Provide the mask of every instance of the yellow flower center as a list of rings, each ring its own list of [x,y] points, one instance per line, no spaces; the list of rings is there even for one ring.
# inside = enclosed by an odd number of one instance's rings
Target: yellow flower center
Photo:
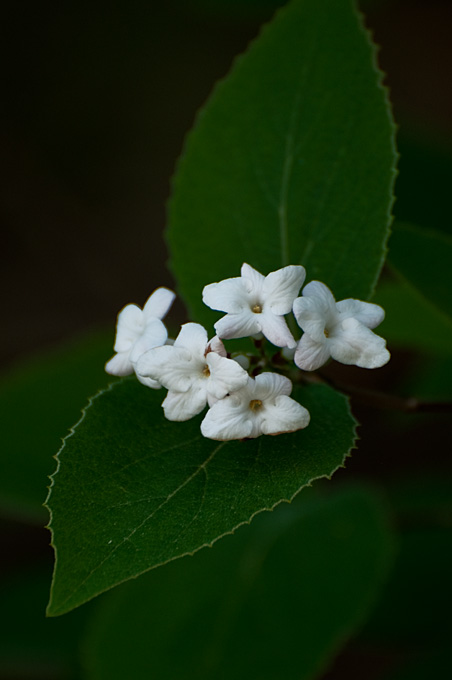
[[[261,305],[257,304],[255,304],[252,308],[252,312],[257,314],[262,312],[262,308]]]
[[[325,328],[324,330],[324,334],[327,339],[329,337],[329,333],[328,329]]]
[[[262,406],[262,401],[258,399],[254,399],[249,402],[249,407],[252,411],[256,411],[259,410]]]
[[[205,366],[202,372],[205,377],[208,378],[210,375],[210,371],[208,365],[205,365]]]

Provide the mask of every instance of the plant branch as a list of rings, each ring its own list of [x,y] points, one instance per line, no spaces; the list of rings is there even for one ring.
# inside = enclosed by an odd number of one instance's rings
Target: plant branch
[[[413,397],[406,398],[397,396],[374,390],[370,390],[336,381],[322,374],[318,373],[316,374],[304,374],[302,378],[308,382],[315,383],[321,382],[329,385],[353,398],[354,397],[359,398],[361,402],[368,404],[377,408],[396,410],[402,411],[408,413],[452,413],[452,402],[440,401],[426,401]]]

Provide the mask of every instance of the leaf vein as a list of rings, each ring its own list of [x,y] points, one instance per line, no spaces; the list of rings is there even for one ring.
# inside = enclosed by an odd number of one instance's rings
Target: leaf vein
[[[131,542],[131,538],[151,519],[188,484],[202,471],[206,472],[207,465],[213,460],[216,455],[224,446],[228,442],[222,442],[212,451],[206,459],[188,478],[166,497],[164,501],[137,525],[133,530],[111,549],[111,550],[86,576],[79,584],[75,590],[67,596],[61,604],[62,606],[81,589],[92,576],[97,571],[109,560],[124,543]]]

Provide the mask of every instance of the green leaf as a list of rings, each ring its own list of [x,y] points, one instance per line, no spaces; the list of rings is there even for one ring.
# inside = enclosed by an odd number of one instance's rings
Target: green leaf
[[[296,0],[281,10],[214,91],[188,137],[173,183],[173,195],[169,205],[169,239],[172,269],[193,318],[208,324],[216,317],[201,303],[201,290],[206,284],[237,275],[244,260],[265,274],[288,264],[304,264],[309,279],[320,279],[332,288],[337,298],[348,297],[367,298],[373,289],[384,258],[392,198],[395,158],[394,129],[380,75],[375,66],[375,51],[349,0]]]
[[[398,518],[399,524],[410,527],[417,526],[417,527],[434,526],[452,529],[452,496],[450,492],[452,487],[452,475],[444,470],[439,477],[438,472],[426,471],[419,477],[407,477],[405,472],[403,479],[393,479],[392,484],[386,488],[386,494]]]
[[[74,680],[81,677],[79,663],[79,643],[88,617],[92,612],[92,608],[88,607],[73,613],[59,621],[45,618],[45,607],[48,594],[49,569],[34,563],[31,568],[16,570],[14,574],[2,574],[2,581],[0,585],[0,598],[2,605],[2,615],[0,619],[0,678],[5,679],[48,680]]]
[[[419,652],[426,648],[436,648],[440,645],[450,643],[452,628],[450,613],[452,606],[452,591],[450,587],[450,575],[452,571],[452,520],[451,475],[444,471],[441,477],[426,473],[422,477],[395,480],[389,490],[389,498],[396,513],[399,530],[399,544],[394,567],[374,613],[362,633],[363,643],[380,644],[385,643],[393,647],[402,645],[406,647],[412,646]]]
[[[117,584],[149,569],[206,546],[250,520],[257,513],[292,497],[315,479],[331,475],[343,462],[354,442],[354,421],[350,414],[346,398],[324,385],[294,389],[294,396],[311,412],[312,422],[304,431],[274,437],[264,436],[254,440],[219,443],[202,437],[199,430],[201,416],[184,423],[166,421],[160,408],[161,392],[143,388],[136,380],[127,380],[116,384],[94,400],[59,454],[59,466],[50,492],[51,526],[56,554],[56,565],[48,615],[62,614]]]
[[[113,334],[95,333],[48,352],[23,361],[3,376],[0,382],[0,412],[2,436],[2,444],[0,458],[0,509],[2,513],[44,524],[47,515],[42,505],[46,496],[49,476],[54,468],[53,452],[61,446],[61,441],[79,415],[89,395],[113,380],[104,371],[104,365],[112,353]]]
[[[387,338],[390,350],[392,345],[402,347],[419,349],[431,355],[438,353],[442,355],[452,353],[452,324],[449,319],[426,299],[419,290],[403,277],[399,273],[395,268],[390,267],[391,278],[381,282],[372,301],[382,306],[386,313],[384,321],[378,328],[378,334]]]
[[[408,372],[403,383],[403,390],[405,394],[415,394],[417,398],[427,401],[452,401],[452,343],[451,341],[449,355],[445,357],[444,353],[435,355],[431,353],[423,356],[421,362],[417,356],[415,359],[415,366],[416,370]],[[441,442],[440,436],[437,441]]]
[[[358,489],[337,494],[323,500],[280,507],[271,515],[260,516],[252,526],[241,529],[234,538],[229,537],[213,549],[169,565],[121,588],[103,601],[91,627],[85,650],[85,666],[89,680],[113,680],[131,676],[136,680],[152,678],[190,680],[261,679],[305,680],[316,677],[360,624],[371,607],[387,573],[392,551],[392,543],[386,516],[378,497]]]
[[[452,287],[452,238],[448,235],[437,231],[399,222],[396,222],[391,236],[388,263],[389,278],[381,282],[373,301],[384,307],[387,316],[377,331],[391,343],[404,347],[419,349],[431,355],[438,354],[452,355],[452,305],[450,297],[450,291]]]
[[[452,605],[452,593],[450,587],[450,576],[452,568],[452,529],[443,527],[431,527],[402,532],[400,539],[400,549],[392,577],[364,634],[364,639],[380,643],[385,640],[395,646],[402,644],[413,644],[420,648],[450,641],[452,630],[450,619],[450,609]]]
[[[396,185],[397,200],[394,206],[394,213],[397,220],[417,224],[429,229],[433,228],[452,235],[452,226],[450,218],[450,181],[452,169],[452,158],[450,146],[439,137],[434,143],[429,134],[425,135],[418,129],[414,135],[402,127],[397,136],[398,147],[400,152],[399,169]]]
[[[452,324],[452,299],[450,293],[452,289],[452,236],[430,229],[425,229],[413,225],[396,222],[390,242],[389,262],[406,280],[410,282],[438,313],[443,314],[448,322]]]

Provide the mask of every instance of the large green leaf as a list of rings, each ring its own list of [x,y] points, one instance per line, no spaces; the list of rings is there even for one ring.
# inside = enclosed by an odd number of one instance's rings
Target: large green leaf
[[[229,537],[214,549],[173,563],[119,589],[103,602],[95,617],[85,649],[85,664],[89,680],[112,680],[132,677],[136,680],[152,678],[190,680],[261,679],[305,680],[316,677],[365,617],[379,590],[390,563],[392,544],[385,513],[377,497],[358,489],[337,494],[325,499],[278,508],[272,515],[261,516],[252,526],[241,529],[234,538]]]
[[[48,614],[62,614],[117,584],[149,569],[208,545],[252,518],[257,513],[291,498],[314,479],[332,474],[343,462],[354,442],[354,424],[345,397],[325,386],[319,385],[296,389],[293,394],[311,412],[312,422],[304,431],[274,437],[264,436],[254,440],[219,443],[202,437],[199,430],[200,417],[184,423],[166,421],[160,408],[162,394],[145,388],[134,380],[126,380],[114,385],[93,402],[59,454],[59,466],[50,492],[51,526],[56,554],[56,566]]]
[[[382,306],[386,313],[385,319],[378,329],[378,333],[388,340],[389,346],[398,346],[419,349],[431,355],[438,354],[443,355],[452,353],[452,323],[448,316],[441,311],[434,305],[410,282],[403,277],[392,265],[390,268],[391,278],[381,282],[372,301]]]
[[[389,261],[419,292],[432,306],[436,310],[445,316],[447,321],[452,325],[452,299],[450,293],[452,289],[452,237],[436,230],[422,228],[414,225],[396,222],[390,242]]]
[[[216,87],[188,137],[173,183],[173,195],[170,202],[168,239],[171,250],[171,266],[193,319],[207,323],[216,317],[200,302],[203,285],[238,274],[244,260],[265,274],[288,264],[304,264],[310,279],[320,279],[332,288],[337,297],[367,298],[372,291],[384,258],[394,179],[394,129],[379,71],[375,68],[375,52],[350,0],[296,0],[281,10],[244,56],[238,59],[228,77]]]
[[[0,378],[0,416],[2,423],[2,444],[0,456],[0,508],[3,513],[43,524],[46,520],[46,512],[42,506],[47,493],[48,479],[54,468],[53,454],[61,445],[62,439],[79,416],[88,396],[113,379],[104,372],[104,363],[112,354],[113,334],[93,333],[22,362]]]

